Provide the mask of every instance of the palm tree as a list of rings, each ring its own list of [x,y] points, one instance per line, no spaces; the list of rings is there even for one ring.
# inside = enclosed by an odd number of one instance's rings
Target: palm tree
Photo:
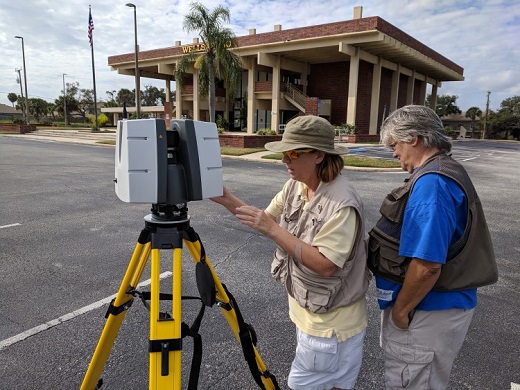
[[[471,136],[473,139],[474,126],[474,122],[477,117],[481,117],[482,116],[482,112],[478,107],[474,106],[472,107],[470,107],[466,112],[465,117],[471,119]]]
[[[14,109],[14,104],[18,99],[18,95],[15,93],[8,93],[7,98],[8,96],[8,100],[12,103]]]
[[[187,71],[192,64],[199,72],[199,85],[201,94],[208,96],[209,106],[210,122],[215,123],[215,79],[224,80],[228,96],[232,96],[241,79],[242,69],[240,58],[228,49],[236,46],[235,34],[229,29],[222,26],[222,24],[230,21],[229,10],[222,6],[218,6],[211,12],[201,3],[195,2],[190,4],[191,12],[185,16],[183,23],[183,29],[187,32],[197,31],[206,50],[201,53],[187,53],[178,61],[175,72],[177,87],[182,89]]]

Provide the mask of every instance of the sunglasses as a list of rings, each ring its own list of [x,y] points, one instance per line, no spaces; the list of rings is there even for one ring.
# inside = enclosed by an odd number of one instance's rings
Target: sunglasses
[[[313,152],[315,150],[313,149],[299,149],[295,150],[291,150],[283,152],[283,156],[288,158],[291,160],[293,160],[298,159],[300,154]]]

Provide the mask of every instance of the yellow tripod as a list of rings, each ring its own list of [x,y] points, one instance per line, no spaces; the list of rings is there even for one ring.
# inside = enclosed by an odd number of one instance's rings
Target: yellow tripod
[[[263,389],[279,389],[276,379],[266,368],[256,348],[256,337],[252,328],[244,322],[235,300],[218,278],[206,255],[199,237],[190,225],[186,207],[179,208],[172,205],[155,205],[151,208],[153,213],[145,217],[145,227],[141,233],[115,299],[111,302],[106,316],[107,320],[82,383],[81,390],[90,390],[99,389],[103,383],[101,375],[127,311],[132,304],[137,286],[151,253],[150,323],[149,362],[149,390],[173,389],[181,390],[181,361],[182,339],[181,303],[182,281],[182,244],[186,245],[196,265],[196,273],[197,283],[203,304],[210,307],[215,303],[219,306],[236,338],[241,344],[245,357],[256,383]],[[163,295],[160,291],[160,249],[173,249],[172,315],[166,318],[160,311],[160,300]],[[198,375],[194,383],[190,380],[190,387],[195,389]]]

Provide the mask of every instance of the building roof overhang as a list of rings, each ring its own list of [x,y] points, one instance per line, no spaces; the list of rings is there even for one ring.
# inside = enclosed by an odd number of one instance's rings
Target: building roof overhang
[[[264,55],[272,55],[279,56],[287,62],[306,64],[328,63],[349,60],[348,56],[359,55],[361,60],[376,64],[380,62],[382,66],[395,70],[399,67],[400,71],[406,73],[416,72],[436,82],[464,80],[463,68],[415,39],[379,17],[371,17],[333,23],[243,36],[236,38],[237,45],[232,50],[245,62],[248,57]],[[175,63],[183,54],[184,45],[139,52],[139,65],[141,76],[169,80],[174,80]],[[135,75],[134,53],[110,56],[107,63],[121,74]]]

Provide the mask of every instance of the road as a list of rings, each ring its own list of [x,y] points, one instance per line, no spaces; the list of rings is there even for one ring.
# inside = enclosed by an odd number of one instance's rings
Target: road
[[[103,326],[107,299],[117,291],[150,205],[122,203],[114,193],[113,148],[32,141],[0,136],[0,389],[78,389]],[[520,174],[520,144],[471,141],[455,142],[453,154],[467,169],[482,200],[494,242],[500,273],[499,283],[479,290],[479,305],[465,343],[455,364],[449,389],[512,389],[511,383],[520,383],[520,314],[518,262],[520,258],[518,212],[520,208]],[[258,335],[258,350],[267,367],[275,374],[282,389],[287,389],[286,381],[295,346],[294,327],[288,318],[285,292],[269,277],[269,267],[274,246],[270,240],[241,225],[220,206],[208,200],[189,203],[191,224],[199,234],[220,279],[234,295],[247,322],[253,324]],[[240,349],[219,309],[207,309],[201,328],[204,350],[199,389],[256,389]],[[148,312],[137,300],[128,313],[103,374],[103,389],[145,389],[148,381]],[[280,164],[224,159],[225,182],[234,192],[250,204],[265,207],[287,178],[284,166]],[[376,222],[381,201],[389,190],[399,185],[408,174],[401,172],[370,172],[345,170],[346,174],[364,199],[368,227]],[[372,283],[368,294],[369,320],[364,359],[357,389],[382,389],[383,359],[378,343],[379,315]],[[183,293],[197,294],[193,263],[185,250],[183,261]],[[192,343],[188,339],[183,352],[183,385],[187,382]],[[198,304],[186,303],[183,308],[183,320],[190,324],[198,311]],[[165,252],[162,272],[172,271]],[[169,289],[172,277],[166,277],[160,286]],[[150,274],[145,270],[141,281],[146,282]]]

